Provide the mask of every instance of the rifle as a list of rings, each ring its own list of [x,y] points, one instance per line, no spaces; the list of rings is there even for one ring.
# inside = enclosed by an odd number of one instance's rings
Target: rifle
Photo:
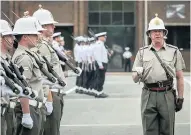
[[[42,73],[46,76],[47,76],[48,80],[49,80],[54,83],[56,82],[56,80],[53,75],[46,70],[43,66],[43,63],[34,55],[30,52],[29,51],[25,51],[34,58]]]
[[[6,75],[10,78],[12,78],[14,82],[18,84],[18,85],[22,87],[23,91],[23,92],[25,95],[29,95],[29,92],[19,79],[17,78],[16,74],[15,74],[10,70],[9,66],[8,66],[3,62],[1,60],[1,64],[5,71]],[[32,98],[32,93],[31,96]]]
[[[27,82],[23,76],[23,71],[24,71],[23,67],[18,68],[18,66],[11,61],[10,62],[10,67],[9,67],[13,72],[14,70],[14,72],[16,76],[21,82],[22,83],[24,87],[22,87],[22,85],[18,84],[23,88],[24,91],[26,88],[27,87],[31,88],[31,87]],[[33,90],[30,96],[33,98],[35,97],[35,92],[34,94]],[[6,59],[7,61],[9,60],[7,59]]]
[[[79,72],[77,68],[71,63],[70,63],[68,59],[67,59],[63,56],[62,52],[57,50],[52,47],[55,51],[60,60],[66,63],[68,67],[69,66],[76,74],[79,74]]]
[[[48,71],[52,73],[53,76],[57,78],[57,80],[61,86],[65,86],[66,84],[62,79],[54,70],[52,65],[47,59],[45,56],[42,56],[43,58],[46,62],[48,69]]]
[[[15,94],[19,94],[20,92],[15,86],[11,79],[6,76],[5,74],[1,74],[1,77],[2,75],[5,80],[5,84],[9,87],[11,88],[9,89],[13,89],[12,90]]]

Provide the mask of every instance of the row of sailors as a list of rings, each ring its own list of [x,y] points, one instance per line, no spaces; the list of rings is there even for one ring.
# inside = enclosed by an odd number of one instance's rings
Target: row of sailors
[[[100,32],[102,33],[95,34],[95,36],[90,38],[81,36],[75,38],[76,43],[74,49],[74,55],[76,63],[76,65],[80,67],[82,69],[82,73],[81,76],[77,77],[76,84],[77,86],[76,93],[84,93],[86,94],[96,96],[94,97],[105,98],[109,96],[103,92],[103,87],[105,79],[105,74],[107,69],[108,57],[108,52],[104,44],[106,40],[106,32]]]

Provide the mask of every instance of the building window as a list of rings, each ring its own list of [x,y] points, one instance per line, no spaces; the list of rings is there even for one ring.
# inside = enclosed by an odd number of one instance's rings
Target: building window
[[[100,11],[111,11],[111,1],[100,1]],[[91,2],[90,1],[90,3],[91,3]]]
[[[134,23],[134,13],[132,12],[125,12],[124,15],[124,22],[122,22],[126,25],[133,25]]]
[[[122,20],[123,16],[122,18],[123,13],[113,12],[112,15],[112,25],[122,25],[123,23],[123,18]]]
[[[99,1],[93,1],[89,2],[88,8],[89,6],[89,11],[99,11]]]
[[[100,19],[99,20],[100,16],[99,18],[100,14],[98,13],[89,13],[89,25],[99,25],[99,21]]]
[[[123,59],[122,55],[125,49],[123,48],[128,47],[130,47],[130,51],[132,52],[134,51],[135,41],[135,7],[135,1],[89,1],[89,20],[88,29],[90,29],[95,33],[106,31],[107,32],[107,36],[106,45],[113,50],[114,50],[114,55],[110,60],[109,69],[113,69],[116,71],[122,71],[120,70],[123,66]]]
[[[134,17],[135,7],[135,2],[133,1],[89,1],[89,25],[125,25],[123,26],[130,25],[135,25]]]
[[[101,25],[110,25],[111,23],[111,13],[109,12],[104,12],[102,13],[101,14]]]
[[[121,1],[112,1],[112,11],[122,11],[123,10],[122,5],[123,7],[123,2]]]

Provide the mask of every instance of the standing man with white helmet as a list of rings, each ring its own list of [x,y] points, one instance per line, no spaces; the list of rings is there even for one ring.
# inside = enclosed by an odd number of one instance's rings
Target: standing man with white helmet
[[[181,110],[183,105],[184,98],[183,97],[184,90],[183,69],[185,69],[185,64],[181,54],[178,48],[172,45],[167,44],[164,39],[168,32],[165,28],[164,23],[156,13],[156,17],[151,20],[149,24],[149,27],[146,33],[151,40],[151,44],[144,47],[139,50],[136,56],[132,71],[133,71],[133,79],[136,84],[139,81],[143,82],[144,85],[141,98],[141,108],[143,131],[143,135],[174,135],[175,111],[177,112]],[[178,97],[176,97],[176,91],[173,87],[173,78],[176,77],[177,85]]]
[[[12,77],[10,81],[14,84],[15,88],[17,88],[20,92],[16,94],[13,93],[14,88],[9,85],[8,86],[7,88],[7,82],[5,86],[3,85],[5,84],[1,84],[2,86],[2,92],[3,90],[6,94],[8,92],[10,97],[9,100],[7,110],[5,113],[6,120],[7,124],[7,128],[6,135],[11,135],[15,134],[16,130],[17,123],[16,122],[15,113],[14,109],[16,104],[16,102],[18,99],[18,97],[22,97],[31,98],[30,94],[32,92],[30,88],[26,87],[26,88],[28,91],[29,92],[28,95],[24,95],[23,93],[23,89],[19,85],[15,83],[12,79],[14,78]],[[12,30],[11,26],[9,25],[7,21],[3,20],[0,20],[0,25],[2,30],[3,28],[3,32],[1,34],[2,38],[1,47],[1,54],[0,52],[1,58],[1,64],[0,66],[4,66],[2,68],[3,72],[4,72],[3,68],[7,69],[6,70],[5,74],[1,72],[1,77],[2,75],[5,80],[5,76],[8,75],[9,75],[8,72],[9,67],[12,67],[14,65],[10,65],[11,61],[11,58],[15,50],[13,48],[14,37],[13,34],[15,34]],[[11,71],[12,73],[16,75],[15,70],[13,71],[15,72]],[[18,77],[17,79],[15,78],[17,81],[19,81]],[[6,76],[9,77],[11,76]],[[11,68],[9,69],[11,70]],[[7,91],[11,91],[9,92]],[[3,62],[3,65],[2,64]],[[8,68],[5,68],[6,67]]]
[[[42,106],[42,102],[44,98],[44,95],[42,87],[42,78],[40,70],[34,58],[27,53],[27,50],[29,53],[31,48],[35,47],[36,43],[37,43],[38,37],[37,35],[39,34],[36,22],[34,18],[25,16],[25,17],[18,19],[15,24],[13,31],[13,32],[17,34],[15,36],[18,42],[18,47],[15,52],[12,58],[12,62],[19,66],[20,67],[22,66],[24,70],[23,75],[25,76],[26,80],[31,87],[38,95],[38,96],[35,100],[33,99],[19,98],[19,102],[17,104],[15,109],[16,113],[17,123],[17,131],[16,135],[39,135],[40,133],[41,124],[42,120],[42,116],[40,110]]]
[[[47,30],[42,32],[42,39],[40,43],[38,43],[37,47],[39,50],[42,56],[46,57],[46,58],[53,66],[53,68],[58,75],[64,80],[65,80],[64,74],[61,67],[60,61],[56,53],[52,47],[52,42],[48,39],[51,39],[54,32],[54,28],[55,28],[54,24],[58,22],[54,21],[53,17],[50,11],[43,9],[41,5],[39,5],[39,9],[33,13],[33,17],[36,17],[39,21],[43,28],[44,28]],[[51,115],[47,116],[47,119],[45,124],[44,135],[59,135],[60,133],[59,128],[60,130],[60,121],[61,121],[64,104],[63,98],[64,94],[63,89],[64,91],[64,87],[59,87],[61,88],[51,89],[53,98],[53,111]]]
[[[0,89],[1,95],[0,99],[1,101],[1,135],[12,135],[15,132],[16,128],[16,120],[14,114],[14,107],[16,106],[11,106],[10,108],[10,103],[12,103],[10,100],[10,96],[17,96],[13,94],[10,95],[8,91],[12,92],[11,91],[11,89],[5,85],[5,80],[3,76],[1,75],[4,74],[5,76],[5,72],[1,64],[0,65],[0,83],[1,91]],[[0,57],[1,62],[8,63],[7,58],[7,57],[11,57],[12,53],[14,39],[13,34],[11,27],[8,22],[4,20],[0,20],[1,34],[0,54],[1,58]],[[11,132],[12,134],[10,134]]]
[[[5,60],[5,61],[8,60],[7,62],[9,61],[12,56],[14,52],[13,45],[14,41],[14,37],[13,34],[12,29],[8,22],[4,20],[0,20],[0,25],[2,30],[3,28],[4,32],[1,33],[2,37],[1,50],[1,58]],[[7,133],[5,134],[10,135],[11,135],[15,133],[16,129],[16,119],[14,113],[15,104],[15,100],[17,99],[16,95],[10,97],[10,101],[8,106],[6,116],[5,114],[7,125]]]

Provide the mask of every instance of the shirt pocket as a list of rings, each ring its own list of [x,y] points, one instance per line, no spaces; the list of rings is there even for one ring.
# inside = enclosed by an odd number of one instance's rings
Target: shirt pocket
[[[175,64],[174,59],[174,55],[170,54],[172,55],[169,54],[162,57],[162,62],[163,62],[167,65],[173,68],[174,62]]]
[[[144,56],[143,59],[143,66],[144,70],[150,69],[152,66],[153,61],[153,57],[149,56]]]
[[[166,66],[167,70],[168,70],[170,75],[174,77],[175,77],[175,65],[174,67],[175,63],[174,55],[172,54],[170,55],[169,53],[168,55],[164,55],[166,56],[162,58],[162,63],[163,61]]]

